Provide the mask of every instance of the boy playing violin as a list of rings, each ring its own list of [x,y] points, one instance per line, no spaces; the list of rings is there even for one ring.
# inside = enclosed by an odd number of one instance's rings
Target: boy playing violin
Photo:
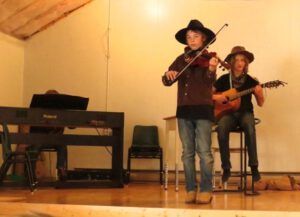
[[[179,42],[188,46],[185,53],[177,57],[163,77],[163,82],[165,86],[170,86],[169,81],[178,81],[177,108],[176,115],[178,123],[179,133],[183,148],[182,159],[184,167],[187,194],[185,199],[186,203],[210,203],[212,199],[212,179],[213,159],[211,151],[211,127],[214,120],[212,94],[212,86],[216,78],[216,68],[218,64],[218,59],[214,57],[207,60],[207,64],[202,64],[201,61],[195,61],[195,64],[191,64],[178,78],[176,76],[189,62],[195,55],[197,51],[202,50],[207,44],[215,39],[215,33],[209,29],[203,26],[201,22],[197,20],[191,20],[187,27],[180,30],[176,33],[175,37]],[[199,189],[197,191],[195,161],[195,153],[200,157],[201,179]]]

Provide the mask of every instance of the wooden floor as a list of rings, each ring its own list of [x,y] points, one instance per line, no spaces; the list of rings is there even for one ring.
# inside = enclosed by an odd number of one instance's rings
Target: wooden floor
[[[15,189],[1,188],[0,195],[0,206],[6,209],[0,208],[0,217],[4,210],[10,210],[19,209],[19,207],[32,207],[31,204],[43,204],[49,206],[49,204],[87,205],[104,206],[131,207],[162,208],[170,208],[196,210],[227,210],[270,211],[296,211],[300,215],[300,191],[264,191],[258,196],[251,197],[242,195],[244,193],[214,193],[212,204],[206,205],[198,205],[194,204],[190,205],[184,203],[184,197],[185,195],[184,186],[180,186],[179,192],[174,191],[172,184],[166,192],[160,185],[152,183],[142,183],[140,184],[132,184],[120,189],[65,189],[39,188],[35,193],[30,193],[28,189]]]

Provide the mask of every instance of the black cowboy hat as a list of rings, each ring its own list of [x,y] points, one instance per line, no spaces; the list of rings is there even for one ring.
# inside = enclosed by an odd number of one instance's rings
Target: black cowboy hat
[[[197,30],[201,32],[206,35],[207,38],[206,41],[207,42],[211,41],[216,36],[214,32],[211,30],[203,26],[203,25],[200,21],[196,20],[191,20],[186,28],[184,28],[178,31],[175,35],[176,40],[183,44],[187,44],[186,39],[186,34],[188,30]]]
[[[254,59],[254,57],[253,53],[250,52],[245,49],[245,47],[241,46],[236,46],[232,48],[231,53],[227,55],[227,57],[225,59],[226,62],[230,63],[232,57],[233,57],[238,54],[244,55],[249,61],[250,64]]]

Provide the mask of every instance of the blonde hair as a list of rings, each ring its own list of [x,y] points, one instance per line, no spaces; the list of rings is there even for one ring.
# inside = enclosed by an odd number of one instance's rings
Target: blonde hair
[[[233,70],[236,60],[236,56],[238,55],[242,56],[245,63],[245,66],[243,71],[244,73],[248,73],[249,61],[247,57],[245,55],[241,54],[237,54],[233,56],[230,61],[231,69],[232,70]]]

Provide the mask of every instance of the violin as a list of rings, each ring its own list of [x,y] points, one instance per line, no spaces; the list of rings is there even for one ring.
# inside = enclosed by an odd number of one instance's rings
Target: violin
[[[219,68],[222,68],[223,72],[225,69],[229,70],[230,68],[230,64],[225,61],[222,60],[218,57],[216,52],[209,52],[206,50],[204,50],[201,55],[200,55],[189,65],[194,66],[198,66],[204,68],[208,68],[209,66],[209,62],[212,57],[217,58],[220,64]],[[186,63],[190,63],[193,58],[198,55],[199,50],[191,50],[188,46],[187,48],[186,46],[184,55],[185,61]]]

